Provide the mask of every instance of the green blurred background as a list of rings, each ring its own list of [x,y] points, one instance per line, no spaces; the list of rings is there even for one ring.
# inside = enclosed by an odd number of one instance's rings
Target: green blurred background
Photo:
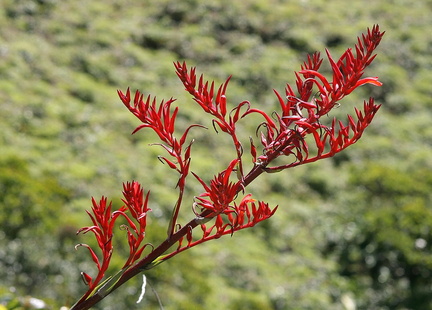
[[[175,201],[176,175],[156,159],[163,150],[148,143],[157,142],[155,135],[147,131],[129,135],[138,123],[117,98],[116,90],[129,87],[167,99],[174,96],[182,108],[178,122],[180,130],[192,122],[211,126],[211,119],[200,113],[176,77],[172,62],[185,60],[211,79],[221,82],[233,74],[227,96],[233,104],[247,99],[269,113],[278,106],[272,87],[282,92],[286,83],[295,83],[293,71],[299,69],[307,54],[328,47],[335,57],[356,43],[356,37],[377,22],[386,33],[378,50],[378,58],[365,74],[380,77],[384,87],[365,86],[347,98],[335,114],[346,115],[371,95],[383,106],[361,141],[337,157],[279,173],[264,176],[249,188],[256,198],[280,207],[274,218],[255,227],[187,251],[147,273],[148,282],[168,309],[432,309],[432,213],[431,209],[432,163],[432,73],[431,0],[352,1],[338,0],[246,0],[242,1],[154,0],[138,1],[116,0],[95,1],[73,0],[2,0],[0,7],[0,304],[18,310],[30,296],[44,301],[48,310],[72,305],[86,291],[79,272],[94,274],[94,266],[86,249],[74,250],[74,245],[81,242],[92,244],[92,236],[75,236],[78,228],[91,224],[84,211],[90,208],[90,196],[106,195],[119,207],[122,181],[139,180],[151,194],[151,212],[147,238],[155,243],[165,235],[168,216]],[[234,155],[228,136],[197,128],[190,133],[195,139],[192,170],[208,179],[226,165]],[[156,295],[149,286],[143,302],[136,305],[142,280],[134,279],[104,300],[96,309],[159,309]],[[117,230],[115,238],[120,241],[113,262],[114,269],[119,268],[128,250],[123,231]],[[242,125],[246,144],[261,119],[252,117]],[[188,201],[202,192],[198,183],[191,180]],[[186,202],[181,218],[191,219],[192,213]]]

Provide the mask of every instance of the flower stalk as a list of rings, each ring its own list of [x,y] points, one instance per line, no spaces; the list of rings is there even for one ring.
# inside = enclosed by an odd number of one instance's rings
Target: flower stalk
[[[270,208],[267,203],[255,200],[250,193],[246,193],[247,186],[263,173],[276,172],[331,157],[357,142],[374,118],[380,107],[372,98],[364,102],[362,109],[355,108],[353,115],[348,115],[345,121],[334,118],[328,126],[319,120],[341,104],[341,100],[357,88],[366,84],[382,86],[377,77],[363,77],[365,70],[375,58],[374,52],[384,34],[376,24],[359,38],[354,50],[348,48],[337,61],[326,49],[326,55],[331,67],[332,77],[328,78],[319,72],[323,59],[318,52],[309,56],[296,74],[295,88],[287,84],[284,96],[274,90],[279,108],[270,114],[255,107],[248,101],[243,101],[229,109],[227,90],[231,76],[217,88],[214,82],[205,80],[203,75],[197,76],[196,68],[188,68],[185,62],[174,62],[176,73],[186,90],[203,112],[211,115],[214,129],[230,136],[236,155],[221,172],[217,173],[209,182],[190,170],[193,139],[189,139],[190,130],[195,127],[207,128],[199,124],[192,124],[178,137],[174,126],[180,108],[172,105],[175,99],[157,102],[156,98],[144,95],[137,90],[133,97],[129,88],[124,92],[118,91],[119,98],[130,112],[142,122],[133,133],[145,128],[155,131],[160,141],[154,144],[163,148],[165,155],[159,155],[159,160],[178,173],[177,189],[178,194],[168,226],[166,239],[157,246],[144,242],[147,225],[147,216],[152,213],[149,207],[150,196],[137,181],[128,182],[123,185],[123,206],[114,212],[104,196],[99,202],[92,198],[92,212],[87,211],[93,225],[79,229],[78,234],[92,232],[96,238],[100,254],[84,243],[77,245],[88,249],[98,271],[95,277],[82,272],[83,280],[89,289],[71,309],[75,310],[88,309],[136,275],[165,261],[190,248],[225,235],[231,235],[237,231],[252,227],[274,215],[278,207]],[[122,268],[116,275],[104,279],[114,248],[112,242],[113,230],[116,220],[121,217],[127,223],[119,227],[125,231],[129,247],[129,255]],[[250,139],[250,157],[255,165],[246,173],[244,166],[245,155],[242,143],[238,136],[237,123],[252,114],[260,114],[264,121],[256,127],[260,145]],[[183,225],[177,220],[182,206],[187,182],[194,177],[202,186],[203,192],[195,197],[192,207],[194,214],[190,221]],[[274,165],[275,159],[283,160],[283,164]]]

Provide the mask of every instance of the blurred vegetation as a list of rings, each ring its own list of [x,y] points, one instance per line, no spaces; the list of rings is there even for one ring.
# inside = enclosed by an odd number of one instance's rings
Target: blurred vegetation
[[[73,249],[76,242],[92,243],[89,236],[74,236],[77,229],[90,223],[84,211],[90,207],[90,196],[108,195],[119,206],[122,182],[136,179],[151,191],[152,214],[147,237],[155,242],[164,236],[167,216],[174,203],[175,176],[156,160],[161,149],[148,146],[156,137],[143,131],[134,136],[128,134],[139,124],[122,106],[116,95],[116,89],[139,89],[162,98],[177,97],[182,110],[179,120],[179,130],[192,121],[212,127],[208,119],[200,114],[182,88],[174,73],[172,61],[185,61],[218,82],[233,74],[228,93],[232,102],[248,100],[269,112],[277,105],[272,89],[283,90],[285,83],[294,83],[293,71],[298,70],[306,54],[329,47],[335,57],[356,43],[355,37],[377,22],[387,32],[369,74],[378,77],[385,83],[381,88],[365,87],[349,97],[336,113],[350,113],[353,105],[372,95],[384,106],[361,141],[337,157],[281,173],[263,176],[251,189],[255,197],[280,206],[276,216],[257,227],[186,252],[147,273],[149,287],[143,303],[136,305],[142,280],[136,278],[102,302],[98,309],[159,309],[156,292],[166,309],[352,309],[354,303],[358,309],[432,309],[432,242],[431,175],[432,117],[432,44],[430,15],[432,4],[430,0],[365,1],[321,0],[287,1],[282,0],[212,1],[184,0],[109,1],[2,0],[0,9],[0,308],[23,309],[31,296],[44,301],[48,310],[71,305],[86,289],[80,278],[80,271],[92,272],[94,267],[86,251]],[[232,158],[229,139],[210,130],[196,129],[192,170],[209,177]],[[113,268],[121,267],[121,255],[128,250],[119,245]],[[244,124],[245,138],[255,132],[253,121]],[[200,185],[191,182],[190,197],[200,193]],[[191,214],[186,207],[182,216],[187,220]],[[115,234],[120,241],[123,232]]]

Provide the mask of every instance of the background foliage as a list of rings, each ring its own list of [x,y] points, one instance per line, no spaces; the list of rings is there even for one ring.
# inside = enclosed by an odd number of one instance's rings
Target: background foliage
[[[147,238],[155,242],[165,234],[166,219],[175,201],[170,191],[176,185],[169,170],[156,160],[160,149],[147,147],[154,137],[144,132],[130,136],[137,123],[116,98],[116,90],[130,87],[165,98],[176,97],[183,107],[183,121],[205,123],[175,76],[172,61],[185,60],[212,79],[220,81],[233,74],[228,94],[235,103],[244,100],[259,102],[264,110],[271,111],[277,103],[271,88],[282,91],[286,82],[294,82],[293,71],[298,69],[306,54],[329,47],[335,57],[355,42],[355,37],[376,22],[387,31],[370,74],[379,76],[384,83],[382,88],[364,87],[361,92],[350,96],[337,112],[345,114],[352,111],[352,106],[371,94],[384,106],[362,140],[342,154],[332,159],[264,177],[252,187],[255,197],[280,205],[277,215],[253,229],[195,248],[147,273],[148,281],[167,309],[353,309],[353,303],[360,309],[432,309],[431,197],[432,93],[430,0],[356,1],[215,0],[211,1],[185,0],[107,1],[5,0],[0,6],[0,304],[12,309],[32,296],[41,299],[52,309],[71,304],[86,290],[79,277],[80,270],[92,271],[93,266],[85,251],[75,251],[73,245],[91,239],[74,235],[77,229],[89,223],[84,210],[90,208],[90,196],[108,195],[118,204],[122,182],[137,179],[152,191],[152,215]],[[229,157],[228,141],[209,130],[195,130],[196,142],[192,170],[207,173],[209,178]],[[101,303],[100,309],[158,309],[157,297],[149,288],[143,304],[135,305],[141,280],[135,279]],[[254,125],[245,123],[245,137],[255,130]],[[199,184],[190,187],[190,196],[199,194]]]

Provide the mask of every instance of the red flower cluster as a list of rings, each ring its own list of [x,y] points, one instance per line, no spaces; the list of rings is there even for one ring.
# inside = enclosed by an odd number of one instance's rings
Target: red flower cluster
[[[207,228],[206,224],[201,224],[201,228],[203,232],[203,238],[195,242],[197,244],[212,239],[216,239],[225,234],[232,234],[236,231],[254,226],[258,223],[271,217],[277,211],[277,206],[272,209],[265,202],[258,202],[258,206],[250,193],[241,200],[238,206],[234,201],[234,204],[225,210],[224,214],[228,216],[226,221],[221,213],[217,215],[214,224]],[[193,246],[195,244],[191,244],[188,246]]]
[[[186,182],[190,171],[192,141],[185,143],[191,128],[205,126],[192,124],[177,139],[174,125],[180,107],[172,108],[173,98],[157,103],[150,95],[146,98],[137,90],[132,102],[130,90],[118,93],[122,103],[143,123],[135,129],[134,133],[143,128],[151,128],[161,140],[160,146],[170,155],[158,157],[162,162],[179,173],[178,188],[179,192],[168,227],[168,238],[156,247],[144,242],[147,223],[149,193],[145,194],[140,184],[134,181],[123,185],[124,205],[118,210],[111,213],[111,206],[103,196],[98,204],[93,198],[92,213],[87,211],[94,225],[80,229],[78,233],[93,232],[102,253],[101,260],[87,244],[78,244],[89,250],[99,272],[95,278],[82,273],[89,290],[72,309],[87,309],[135,275],[162,262],[191,247],[252,226],[272,216],[278,207],[272,209],[264,202],[255,201],[251,194],[244,194],[247,186],[264,172],[274,172],[332,156],[356,142],[373,119],[380,106],[375,104],[373,98],[365,101],[362,110],[355,108],[355,116],[348,115],[347,123],[335,119],[327,126],[319,120],[325,116],[356,88],[365,84],[382,85],[376,77],[363,78],[364,70],[376,58],[373,54],[383,35],[376,25],[358,40],[354,52],[349,48],[336,62],[327,49],[326,53],[332,70],[332,78],[328,79],[319,72],[323,60],[318,52],[309,56],[296,74],[296,92],[290,85],[286,86],[284,97],[275,90],[280,110],[269,114],[252,106],[248,101],[240,102],[229,111],[226,93],[231,76],[215,90],[214,82],[205,81],[202,74],[198,79],[195,68],[188,69],[186,63],[174,62],[177,74],[186,89],[203,111],[213,117],[212,123],[216,131],[219,129],[231,137],[237,155],[227,167],[208,182],[192,172],[205,191],[197,196],[193,204],[194,218],[183,226],[178,223],[178,215],[183,200]],[[257,148],[251,138],[250,150],[254,165],[248,173],[244,173],[243,156],[243,147],[237,135],[237,122],[253,113],[259,113],[265,119],[259,126],[262,154],[258,156]],[[112,240],[114,223],[121,216],[127,223],[121,226],[126,231],[129,247],[129,256],[120,272],[114,277],[107,279],[103,284],[99,284],[107,270],[113,251]],[[275,158],[292,156],[285,165],[271,166]],[[199,235],[193,235],[193,231],[198,226],[202,229]],[[150,245],[150,253],[142,258],[143,252]],[[241,199],[236,197],[241,193],[245,195]],[[232,173],[238,174],[234,182]]]
[[[218,214],[223,213],[229,208],[231,203],[235,198],[241,186],[241,182],[239,181],[233,184],[230,180],[230,177],[239,160],[235,158],[230,164],[227,169],[220,173],[211,181],[209,186],[199,177],[195,173],[194,175],[200,182],[206,191],[206,192],[202,194],[196,198],[199,202],[196,204],[205,209],[213,211],[206,217],[213,217]]]
[[[201,75],[197,83],[196,69],[192,68],[188,70],[186,63],[175,62],[174,65],[178,76],[185,87],[185,90],[189,92],[204,111],[214,117],[213,122],[213,126],[216,130],[216,125],[224,132],[231,136],[237,153],[237,157],[239,161],[237,168],[241,174],[243,171],[242,159],[243,151],[241,144],[237,136],[236,128],[236,124],[241,117],[241,109],[245,106],[249,109],[249,101],[243,101],[233,108],[227,118],[227,101],[226,92],[231,76],[221,85],[220,85],[216,94],[214,82],[203,81],[205,76]]]
[[[323,60],[317,52],[303,64],[301,70],[296,75],[297,95],[291,86],[287,85],[284,98],[275,90],[281,109],[281,113],[274,112],[275,121],[266,113],[257,109],[249,109],[243,116],[252,113],[260,113],[265,119],[263,126],[267,129],[261,135],[261,142],[264,148],[263,155],[256,158],[256,163],[268,170],[276,171],[311,162],[334,155],[357,141],[370,123],[380,106],[375,104],[372,97],[364,105],[363,113],[355,109],[357,120],[348,114],[348,126],[334,119],[330,127],[323,125],[320,121],[321,117],[328,114],[341,100],[359,86],[366,84],[382,86],[376,77],[362,78],[365,68],[372,62],[376,55],[371,55],[380,42],[384,33],[379,31],[377,24],[365,34],[355,47],[356,55],[349,48],[336,63],[328,50],[326,51],[333,73],[332,83],[318,71]],[[285,165],[267,168],[268,164],[280,155],[294,155],[296,160]],[[309,157],[311,149],[304,138],[309,134],[313,135],[317,151],[315,156]],[[318,93],[312,98],[314,85],[318,88]],[[256,156],[255,146],[252,156]]]
[[[77,234],[82,233],[93,232],[96,238],[99,247],[102,253],[102,259],[100,260],[92,248],[86,244],[79,244],[75,247],[76,249],[81,246],[85,247],[89,250],[93,260],[97,266],[98,272],[97,276],[93,279],[89,274],[83,272],[81,273],[83,280],[89,288],[86,294],[82,299],[86,298],[97,286],[104,276],[110,262],[113,250],[112,241],[114,224],[116,217],[111,214],[112,203],[107,204],[107,197],[102,197],[98,204],[94,198],[92,198],[92,213],[86,211],[91,219],[93,226],[84,227],[78,230]],[[124,209],[123,207],[119,211]]]
[[[121,215],[125,218],[128,224],[122,226],[127,232],[130,251],[128,260],[125,263],[123,268],[129,266],[141,257],[142,252],[149,244],[141,245],[145,237],[145,232],[147,224],[147,215],[151,210],[148,206],[149,192],[144,196],[144,190],[138,182],[132,181],[134,182],[123,184],[124,189],[123,192],[125,199],[121,200],[126,204],[126,211],[124,207],[117,211],[113,212],[113,217]],[[130,216],[125,212],[129,210]]]
[[[75,247],[85,247],[89,250],[98,270],[97,276],[93,278],[85,272],[81,273],[84,281],[89,288],[87,292],[80,300],[83,300],[93,293],[103,278],[109,266],[113,250],[112,240],[113,236],[113,230],[117,219],[121,216],[125,218],[127,224],[120,226],[127,231],[127,233],[130,251],[129,256],[123,267],[123,269],[131,265],[141,257],[143,251],[149,244],[141,245],[145,237],[146,221],[147,214],[152,210],[148,208],[149,191],[144,198],[144,192],[141,186],[136,181],[129,183],[123,184],[124,205],[116,211],[112,212],[112,203],[107,204],[107,198],[103,196],[98,204],[94,198],[92,198],[93,207],[92,212],[86,211],[93,222],[92,226],[81,228],[76,234],[82,233],[93,232],[99,247],[102,253],[102,257],[100,260],[92,248],[86,244],[79,244]]]
[[[178,244],[176,250],[160,258],[160,262],[164,261],[174,256],[183,251],[202,243],[215,239],[217,239],[224,235],[230,234],[243,229],[255,226],[256,224],[269,218],[275,213],[278,207],[271,209],[266,203],[262,202],[256,203],[251,194],[247,194],[238,205],[234,202],[219,212],[213,211],[215,212],[205,218],[198,214],[197,221],[200,225],[202,233],[201,237],[194,240],[194,236],[192,233],[192,229],[189,229],[186,234],[187,244],[183,245],[184,238],[183,236],[178,240]],[[204,208],[209,207],[213,210],[213,205],[211,202],[198,197],[200,201],[198,205]],[[214,218],[215,219],[214,223],[208,226],[204,224]],[[207,196],[205,193],[201,196]]]

